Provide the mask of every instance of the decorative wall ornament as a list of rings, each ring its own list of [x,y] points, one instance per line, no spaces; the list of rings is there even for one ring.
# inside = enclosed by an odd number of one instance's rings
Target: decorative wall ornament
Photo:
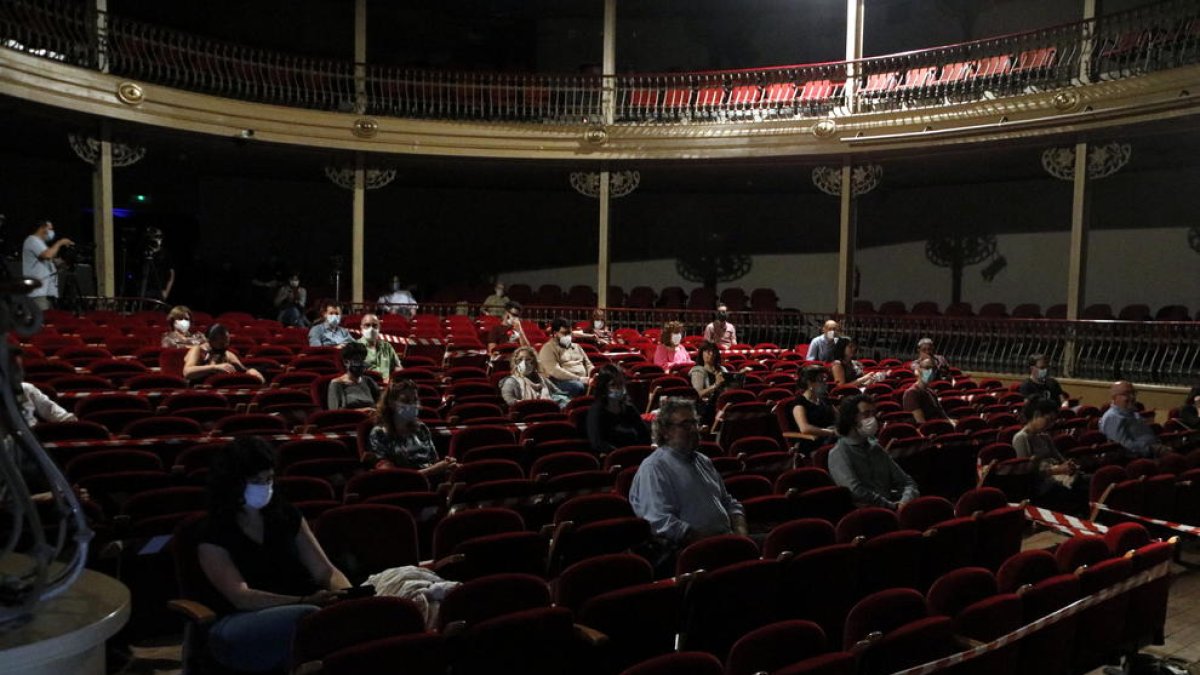
[[[1131,144],[1114,141],[1103,145],[1089,145],[1087,155],[1087,175],[1089,179],[1100,179],[1113,175],[1127,164],[1131,155]],[[1075,152],[1073,147],[1059,147],[1044,150],[1041,158],[1043,167],[1050,175],[1063,180],[1073,180],[1074,176]]]
[[[602,126],[595,126],[593,127],[589,127],[585,132],[584,137],[587,142],[594,145],[601,145],[607,142],[608,138],[608,131]]]
[[[377,135],[379,126],[376,120],[368,118],[362,118],[354,122],[352,131],[355,136],[362,138],[371,138]]]
[[[880,165],[869,164],[852,166],[851,173],[852,196],[856,197],[870,192],[878,186],[881,181],[883,169]],[[842,192],[841,177],[841,167],[836,167],[823,166],[814,168],[812,172],[812,183],[823,192],[832,196],[840,196]]]
[[[703,284],[707,287],[715,289],[717,283],[728,283],[744,276],[752,269],[753,259],[747,254],[722,252],[683,256],[676,259],[676,269],[678,274],[687,281]]]
[[[123,82],[118,85],[116,94],[117,98],[122,102],[126,104],[135,106],[143,102],[144,98],[144,91],[140,85],[132,82]]]
[[[610,172],[609,179],[610,197],[614,199],[624,197],[636,190],[640,183],[640,172],[632,170]],[[588,197],[597,198],[600,191],[600,174],[596,172],[572,172],[569,177],[570,184],[579,193]]]
[[[1064,112],[1069,112],[1074,110],[1080,106],[1081,99],[1078,93],[1072,90],[1067,89],[1057,92],[1052,96],[1051,101],[1057,110]]]
[[[101,142],[93,137],[81,134],[69,133],[68,140],[72,149],[80,159],[89,164],[95,164],[100,155]],[[146,148],[142,146],[136,146],[118,142],[112,142],[112,163],[114,168],[118,168],[133,165],[142,159],[146,153]]]
[[[1200,254],[1200,225],[1193,225],[1188,232],[1188,242],[1193,251]]]
[[[937,233],[926,241],[925,255],[927,259],[936,266],[950,268],[952,275],[952,303],[961,302],[961,292],[963,271],[966,266],[977,264],[995,256],[997,252],[997,241],[995,235],[983,233],[960,234],[954,233]]]
[[[825,118],[816,122],[811,129],[812,134],[819,138],[830,138],[836,133],[838,126],[836,121],[831,118]]]
[[[378,189],[386,186],[396,179],[398,171],[394,169],[367,168],[364,172],[364,187],[368,190]],[[324,170],[327,177],[336,185],[345,189],[353,190],[355,186],[355,168],[346,167],[326,166]]]

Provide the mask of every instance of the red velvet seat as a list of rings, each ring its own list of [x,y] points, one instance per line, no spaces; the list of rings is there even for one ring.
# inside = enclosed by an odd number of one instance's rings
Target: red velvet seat
[[[759,559],[759,547],[748,537],[730,534],[705,538],[691,544],[681,551],[677,559],[675,573],[679,575],[704,570],[709,572],[743,562]]]
[[[423,612],[409,600],[393,597],[376,596],[346,600],[333,604],[305,617],[297,624],[292,652],[292,665],[294,669],[308,663],[321,661],[335,652],[368,642],[396,636],[424,633],[425,628]]]
[[[761,672],[776,672],[784,667],[824,653],[828,650],[827,640],[823,630],[816,623],[800,620],[786,620],[763,626],[744,635],[734,643],[727,657],[725,675],[754,675]]]
[[[348,503],[361,502],[375,496],[392,493],[417,492],[427,492],[430,487],[427,479],[420,472],[410,469],[391,469],[365,472],[352,477],[347,482],[344,488],[344,500]]]
[[[544,580],[533,575],[507,573],[466,581],[446,595],[438,614],[438,627],[444,631],[448,625],[460,622],[467,625],[473,625],[500,616],[537,608],[549,607],[551,600],[549,588]]]
[[[587,558],[568,566],[552,583],[555,604],[579,611],[589,599],[611,591],[653,582],[653,568],[643,557],[627,553],[615,553]]]
[[[509,509],[495,508],[483,508],[460,512],[447,517],[439,522],[434,532],[432,544],[432,551],[434,559],[440,559],[451,554],[456,547],[464,541],[489,534],[524,531],[525,527],[524,521],[518,513]]]
[[[751,560],[735,563],[698,575],[691,583],[687,591],[681,640],[681,649],[706,651],[724,657],[737,639],[752,630],[779,620],[783,609],[781,605],[782,573],[781,562],[770,560]]]
[[[622,671],[620,675],[721,675],[723,671],[721,661],[711,654],[703,652],[677,652],[653,657]]]
[[[441,636],[433,633],[414,633],[360,643],[333,653],[322,659],[320,672],[324,675],[359,675],[370,672],[381,664],[404,664],[405,675],[444,675],[447,670],[445,645]]]
[[[417,564],[420,560],[415,520],[408,512],[398,507],[375,504],[354,504],[331,509],[321,514],[312,530],[331,561],[354,582],[360,582],[370,575],[392,567]]]
[[[652,657],[673,652],[681,618],[681,596],[679,587],[671,580],[627,587],[598,595],[585,602],[577,614],[578,623],[600,631],[609,637],[609,643],[601,658],[600,671],[605,672],[618,672],[631,665]]]
[[[803,518],[790,521],[777,526],[769,533],[763,544],[761,556],[765,559],[777,559],[785,552],[797,555],[835,543],[835,532],[833,526],[827,521],[811,518]]]

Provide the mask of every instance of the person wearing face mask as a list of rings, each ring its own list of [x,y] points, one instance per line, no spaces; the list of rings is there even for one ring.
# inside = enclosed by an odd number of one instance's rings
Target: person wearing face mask
[[[1037,398],[1050,400],[1063,406],[1067,406],[1069,398],[1056,380],[1048,375],[1047,360],[1043,354],[1033,354],[1028,359],[1029,377],[1019,385],[1018,391],[1027,401]]]
[[[1035,397],[1028,400],[1023,411],[1027,424],[1012,438],[1012,445],[1017,457],[1031,459],[1034,471],[1034,500],[1038,505],[1077,514],[1085,512],[1090,491],[1090,476],[1081,472],[1075,462],[1067,460],[1057,448],[1050,434],[1050,430],[1057,418],[1059,406],[1055,400],[1043,397]]]
[[[199,529],[198,564],[212,587],[200,600],[219,616],[209,630],[207,646],[215,660],[231,670],[258,672],[286,667],[296,624],[304,617],[337,600],[352,584],[330,561],[299,512],[273,491],[274,457],[271,447],[257,437],[239,437],[219,451],[213,462],[208,481],[209,510]]]
[[[836,421],[836,410],[827,397],[828,384],[826,370],[819,366],[807,366],[801,373],[800,381],[805,390],[796,400],[792,413],[797,432],[785,432],[785,437],[797,439],[796,449],[807,455],[837,436],[834,428]]]
[[[245,367],[234,350],[229,348],[229,332],[225,326],[218,323],[211,326],[207,333],[205,343],[193,346],[184,359],[183,375],[187,380],[196,381],[205,379],[211,375],[219,373],[245,372],[255,377],[261,382],[265,382],[263,375],[255,369]]]
[[[811,340],[806,353],[806,359],[814,361],[829,362],[834,360],[837,346],[839,342],[840,326],[837,321],[831,319],[826,321],[823,326],[822,333]]]
[[[331,410],[338,409],[354,409],[373,414],[380,393],[378,385],[372,377],[365,375],[366,367],[365,360],[367,353],[366,347],[358,342],[348,342],[341,349],[341,357],[347,372],[330,381],[327,396],[327,408]]]
[[[672,321],[665,323],[662,329],[652,362],[667,371],[674,365],[692,365],[694,361],[682,343],[684,329],[681,322]]]
[[[380,397],[377,406],[377,424],[369,431],[363,460],[377,469],[407,468],[416,470],[429,477],[434,478],[445,474],[455,466],[456,461],[451,457],[440,459],[428,426],[418,419],[420,409],[417,385],[411,380],[401,379],[391,384]]]
[[[512,405],[520,401],[541,399],[554,400],[556,392],[547,380],[540,374],[536,352],[530,347],[522,347],[515,349],[510,358],[510,375],[502,379],[499,384],[501,395],[507,405]],[[569,399],[563,396],[561,401],[555,401],[564,405]]]
[[[727,385],[728,370],[722,365],[722,356],[718,347],[710,342],[702,342],[698,348],[695,365],[689,370],[689,379],[698,396],[697,410],[703,425],[711,426],[715,418],[717,398]]]
[[[22,275],[40,281],[41,286],[27,293],[37,307],[43,311],[51,309],[58,296],[58,272],[57,263],[63,248],[74,246],[74,241],[65,237],[55,241],[54,224],[46,219],[34,224],[24,242],[22,248]]]
[[[593,311],[591,321],[572,332],[574,340],[581,340],[593,343],[600,347],[608,346],[612,341],[612,327],[606,322],[606,314],[604,310],[598,308]]]
[[[503,307],[503,320],[498,324],[493,326],[488,330],[486,340],[487,352],[491,360],[498,357],[496,350],[498,345],[516,343],[522,346],[531,346],[522,327],[520,318],[523,310],[522,305],[515,301],[508,301]]]
[[[1128,458],[1151,458],[1170,452],[1170,448],[1160,444],[1154,431],[1142,417],[1137,407],[1137,391],[1132,383],[1125,381],[1117,381],[1110,388],[1111,404],[1101,417],[1098,428],[1110,442],[1119,444]]]
[[[417,311],[418,306],[415,299],[410,290],[403,285],[398,276],[393,276],[390,281],[388,293],[380,297],[378,301],[380,312],[402,315],[411,318]]]
[[[347,330],[341,326],[341,311],[339,305],[330,304],[325,307],[322,322],[313,325],[309,332],[308,338],[310,346],[339,346],[351,341],[352,338]]]
[[[494,285],[493,293],[485,298],[481,306],[481,313],[501,317],[505,315],[507,306],[511,301],[506,295],[506,285],[498,281]]]
[[[599,454],[605,454],[619,448],[634,445],[649,445],[650,434],[640,414],[628,398],[625,387],[626,383],[624,373],[616,365],[608,364],[598,369],[594,383],[595,400],[589,409],[586,421],[587,435],[593,451]]]
[[[1187,429],[1195,431],[1200,430],[1200,385],[1192,387],[1179,410],[1179,414],[1177,418],[1177,422]]]
[[[919,369],[921,360],[928,358],[932,360],[934,369],[934,379],[950,381],[953,375],[950,367],[945,357],[935,353],[934,343],[931,338],[926,337],[919,340],[917,346],[918,353],[916,359],[912,363],[912,368],[915,372]]]
[[[538,358],[541,370],[560,391],[573,398],[584,394],[587,389],[588,379],[592,372],[593,366],[585,351],[578,345],[573,343],[571,333],[571,324],[566,318],[560,317],[553,320],[551,327],[551,339],[542,346]]]
[[[902,397],[902,408],[911,413],[916,422],[923,423],[929,420],[949,418],[933,390],[929,387],[929,383],[935,379],[935,366],[932,358],[926,357],[919,361],[917,369],[917,377],[915,381],[904,393]]]
[[[849,489],[856,504],[863,506],[876,506],[896,510],[920,495],[915,481],[897,465],[875,439],[879,426],[873,399],[865,394],[845,397],[839,404],[837,428],[839,439],[828,457],[829,473],[836,484]]]
[[[367,314],[362,317],[360,325],[362,336],[356,341],[366,348],[366,355],[363,359],[367,369],[380,373],[385,384],[390,381],[393,372],[403,369],[400,360],[392,344],[380,338],[380,330],[381,326],[379,318],[373,314]]]
[[[309,327],[309,322],[305,315],[305,308],[307,304],[307,291],[301,284],[299,275],[295,273],[290,274],[286,283],[279,286],[274,299],[274,306],[278,312],[277,320],[285,326]]]
[[[167,317],[170,330],[164,333],[161,340],[161,347],[166,348],[180,348],[187,349],[193,346],[203,344],[206,339],[203,333],[191,330],[191,313],[189,308],[185,306],[176,306],[171,309]]]
[[[830,365],[831,382],[838,385],[851,384],[860,388],[885,379],[888,373],[883,372],[865,373],[861,363],[856,359],[858,344],[852,337],[839,340],[835,349],[835,355]]]
[[[737,343],[736,329],[729,319],[728,310],[726,304],[718,304],[715,320],[706,326],[703,333],[704,340],[715,344],[724,349],[728,349]]]
[[[664,401],[655,424],[655,438],[659,447],[639,465],[630,489],[629,500],[635,514],[649,522],[655,535],[673,549],[681,549],[693,542],[711,536],[734,533],[744,535],[749,534],[743,506],[728,493],[720,475],[708,457],[698,451],[700,444],[699,423],[692,400],[669,397]]]

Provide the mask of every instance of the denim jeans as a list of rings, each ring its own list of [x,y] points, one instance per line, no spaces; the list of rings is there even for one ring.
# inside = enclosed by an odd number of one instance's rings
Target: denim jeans
[[[260,610],[234,613],[219,619],[211,628],[209,634],[209,648],[214,658],[223,665],[234,670],[256,672],[286,667],[290,654],[296,625],[304,617],[319,610],[318,606],[297,604],[273,607]]]
[[[587,385],[585,382],[577,380],[564,380],[552,379],[555,386],[563,393],[573,398],[583,395],[586,391]]]

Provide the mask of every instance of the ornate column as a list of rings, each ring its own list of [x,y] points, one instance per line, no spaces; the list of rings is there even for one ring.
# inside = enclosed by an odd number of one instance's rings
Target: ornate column
[[[612,172],[605,170],[598,173],[592,172],[572,172],[569,177],[570,184],[579,193],[588,197],[599,198],[599,231],[597,293],[597,306],[606,308],[608,300],[607,294],[610,278],[610,248],[611,242],[610,219],[610,200],[623,197],[633,192],[640,183],[640,172],[631,170]]]
[[[117,293],[115,257],[115,243],[113,217],[113,169],[133,165],[146,155],[145,147],[113,142],[110,138],[108,121],[101,121],[100,139],[80,134],[68,134],[68,140],[73,150],[80,159],[93,166],[92,189],[93,213],[93,232],[95,247],[96,292],[98,296],[113,297]]]
[[[847,162],[839,168],[825,166],[815,168],[812,173],[812,182],[821,191],[840,198],[838,276],[838,285],[835,312],[843,315],[851,313],[853,307],[857,218],[855,198],[876,188],[881,180],[883,169],[878,165],[865,165],[853,166]],[[851,186],[849,190],[843,188],[847,185]]]
[[[395,180],[397,173],[396,169],[366,168],[363,164],[361,155],[356,155],[354,166],[350,167],[325,166],[325,174],[335,185],[352,191],[351,292],[351,302],[358,303],[363,302],[365,256],[365,191],[384,187]],[[340,283],[339,288],[337,300],[340,301]]]

